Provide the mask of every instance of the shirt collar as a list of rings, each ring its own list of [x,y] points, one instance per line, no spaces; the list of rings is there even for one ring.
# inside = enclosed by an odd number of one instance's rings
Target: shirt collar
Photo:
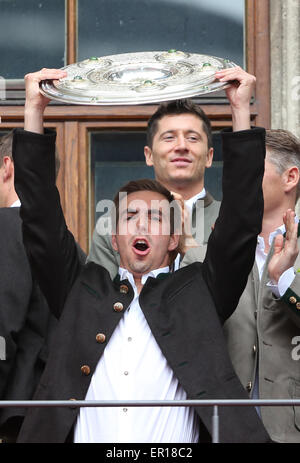
[[[280,234],[284,235],[285,231],[286,231],[285,226],[283,223],[282,225],[272,232],[270,233],[269,238],[269,245],[271,246],[273,241],[276,236]],[[264,241],[263,237],[259,236],[258,237],[258,244],[262,247],[264,248]],[[299,219],[298,216],[295,216],[295,223],[299,223]]]
[[[206,191],[204,187],[202,190],[202,191],[185,201],[185,204],[189,210],[192,210],[193,207],[197,200],[198,200],[205,197],[206,195]]]
[[[276,236],[280,234],[284,235],[285,231],[286,231],[285,229],[285,225],[283,224],[279,227],[269,235],[269,245],[271,245],[273,241],[273,240]]]
[[[144,285],[149,276],[150,277],[156,278],[159,274],[163,273],[167,273],[170,271],[169,266],[165,266],[167,267],[164,267],[152,270],[148,273],[143,275],[141,281],[142,284]],[[119,268],[119,272],[120,278],[121,280],[128,279],[134,289],[136,287],[132,273],[130,273],[127,269],[120,267]]]
[[[17,200],[12,204],[11,205],[10,207],[21,207],[21,203],[19,199]]]

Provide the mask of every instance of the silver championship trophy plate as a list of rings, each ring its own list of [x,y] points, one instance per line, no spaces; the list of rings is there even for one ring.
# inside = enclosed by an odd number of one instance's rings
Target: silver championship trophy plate
[[[187,53],[175,50],[168,51],[144,52],[119,54],[101,57],[93,57],[74,64],[61,68],[67,72],[67,77],[57,81],[42,81],[40,87],[43,94],[51,99],[66,103],[83,105],[128,105],[154,103],[158,102],[198,96],[222,90],[226,87],[226,83],[217,81],[214,76],[216,71],[237,66],[232,61],[220,58],[206,55]]]

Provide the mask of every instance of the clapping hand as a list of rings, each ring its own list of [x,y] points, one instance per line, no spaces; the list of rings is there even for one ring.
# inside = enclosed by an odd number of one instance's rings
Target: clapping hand
[[[269,263],[268,267],[269,275],[272,281],[277,284],[280,277],[285,271],[294,266],[299,251],[297,243],[297,237],[298,225],[295,221],[295,212],[290,209],[283,215],[283,221],[285,225],[286,229],[286,236],[284,239],[283,235],[278,235],[275,237],[274,248],[274,253]]]

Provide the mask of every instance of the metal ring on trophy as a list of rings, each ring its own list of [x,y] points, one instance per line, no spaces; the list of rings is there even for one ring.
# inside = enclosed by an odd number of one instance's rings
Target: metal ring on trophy
[[[84,60],[78,63],[77,62],[78,67],[85,67],[94,68],[96,63],[97,67],[98,68],[105,68],[109,67],[112,63],[112,61],[108,59],[96,57],[91,57],[89,58]]]
[[[158,61],[176,61],[188,59],[190,55],[191,54],[187,53],[174,49],[170,49],[169,51],[163,52],[158,53],[155,57]]]
[[[176,63],[176,67],[179,74],[182,76],[191,74],[195,72],[195,66],[187,62],[181,61]]]
[[[189,98],[218,91],[226,88],[228,83],[218,81],[215,77],[215,71],[237,66],[229,60],[212,56],[182,52],[177,50],[129,53],[99,57],[93,57],[61,68],[67,71],[67,77],[56,81],[47,80],[41,82],[40,87],[41,93],[51,99],[70,104],[104,105],[137,104],[155,103],[182,98]]]
[[[146,80],[138,85],[132,87],[132,89],[138,92],[150,92],[157,91],[165,89],[166,85],[156,82],[150,80]]]
[[[63,87],[69,87],[70,89],[74,88],[73,89],[79,88],[78,89],[86,88],[89,84],[89,81],[79,75],[75,75],[72,80],[67,80],[63,83]]]

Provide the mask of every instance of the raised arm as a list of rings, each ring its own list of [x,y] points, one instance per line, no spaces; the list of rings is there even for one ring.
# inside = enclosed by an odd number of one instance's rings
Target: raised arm
[[[223,151],[223,196],[219,216],[209,240],[204,265],[204,272],[220,317],[223,322],[231,315],[235,308],[246,284],[248,275],[254,263],[257,236],[261,230],[263,211],[262,181],[264,170],[265,144],[265,130],[260,128],[250,129],[250,100],[254,88],[255,78],[239,68],[227,70],[222,73],[224,80],[235,80],[233,86],[226,91],[229,99],[234,117],[234,132],[222,133]]]
[[[216,73],[216,77],[221,81],[226,82],[231,82],[226,90],[226,94],[231,106],[232,120],[233,131],[239,131],[251,129],[250,112],[250,103],[254,90],[256,81],[256,77],[246,72],[241,67],[235,67],[233,68],[225,69]]]
[[[39,89],[39,85],[42,80],[50,79],[57,80],[67,76],[67,72],[57,69],[48,69],[44,68],[38,72],[26,74],[25,79],[26,97],[24,111],[24,130],[32,132],[42,134],[44,133],[43,121],[43,117],[45,109],[50,100],[42,95]]]
[[[60,203],[59,194],[55,184],[55,132],[44,132],[43,125],[43,113],[48,100],[39,93],[39,80],[63,77],[62,71],[44,70],[26,76],[25,130],[16,129],[14,133],[13,153],[15,168],[15,187],[21,202],[21,216],[23,223],[23,234],[24,244],[30,260],[34,274],[47,299],[49,306],[56,316],[60,315],[67,295],[81,267],[76,244],[72,235],[67,229]]]

